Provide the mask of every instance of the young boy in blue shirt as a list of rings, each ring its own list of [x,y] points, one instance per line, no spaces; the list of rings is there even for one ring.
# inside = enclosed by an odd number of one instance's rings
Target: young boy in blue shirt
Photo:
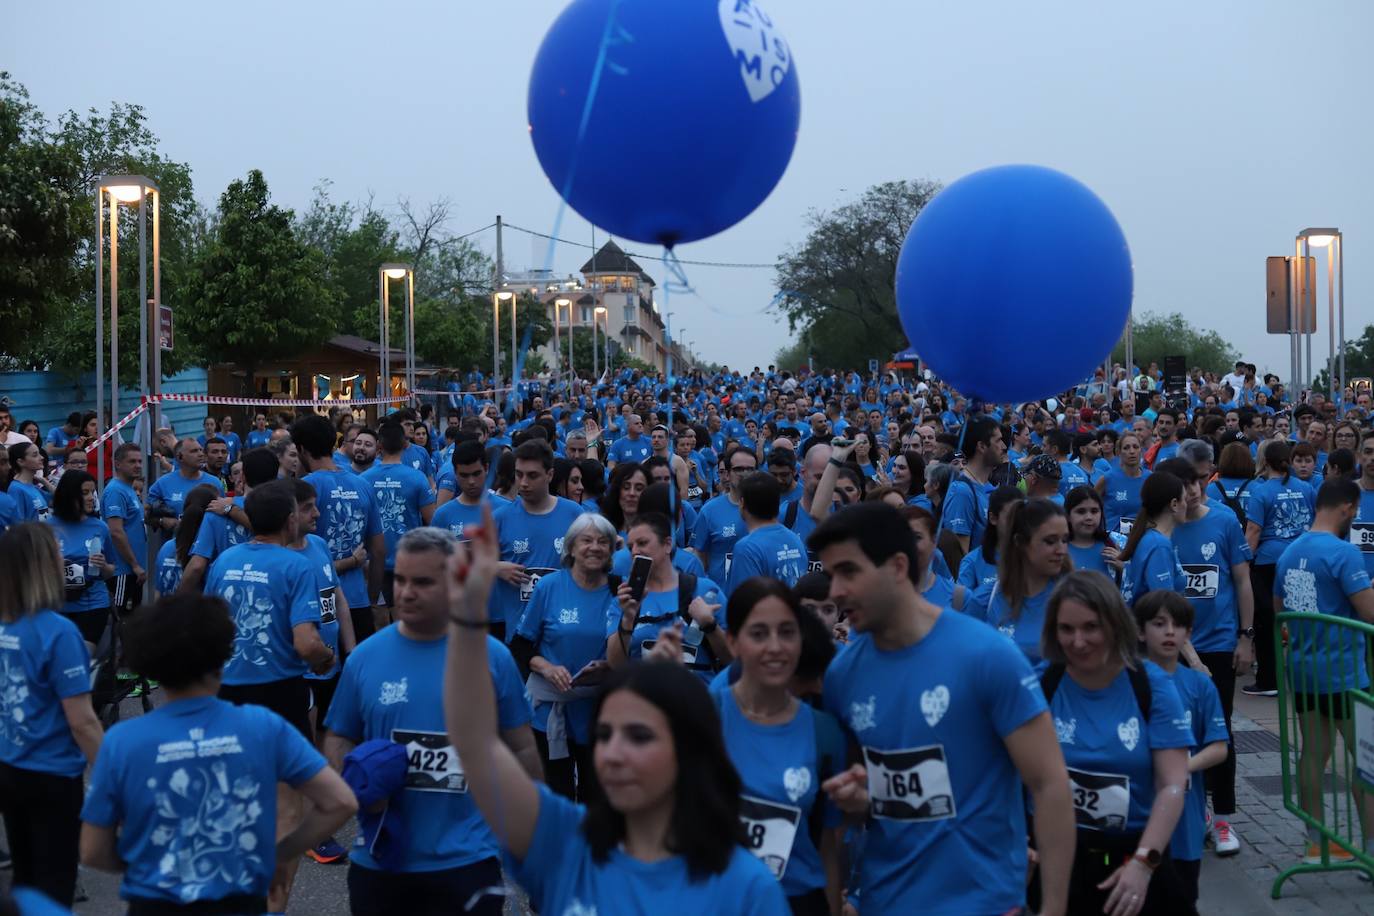
[[[1198,897],[1200,866],[1206,829],[1206,794],[1203,771],[1226,761],[1229,735],[1218,692],[1207,673],[1178,664],[1180,652],[1191,636],[1194,613],[1190,602],[1176,591],[1156,590],[1147,593],[1134,604],[1133,611],[1140,628],[1148,659],[1164,671],[1174,683],[1194,737],[1188,764],[1190,777],[1182,813],[1170,843],[1170,852],[1178,879],[1195,905]]]

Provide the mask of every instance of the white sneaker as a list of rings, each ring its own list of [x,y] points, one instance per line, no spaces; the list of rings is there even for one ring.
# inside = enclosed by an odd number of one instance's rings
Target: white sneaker
[[[1217,855],[1223,857],[1232,856],[1238,854],[1240,850],[1239,840],[1228,821],[1217,819],[1213,823],[1213,828],[1215,839],[1215,850]]]

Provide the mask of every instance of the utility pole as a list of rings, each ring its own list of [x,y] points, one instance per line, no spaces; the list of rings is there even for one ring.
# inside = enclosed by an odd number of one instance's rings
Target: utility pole
[[[499,380],[500,356],[499,333],[499,300],[496,296],[500,289],[503,272],[502,225],[502,217],[498,214],[495,221],[496,229],[496,255],[494,267],[493,290],[493,376],[492,389],[500,388]],[[497,403],[497,392],[493,390],[493,403]]]

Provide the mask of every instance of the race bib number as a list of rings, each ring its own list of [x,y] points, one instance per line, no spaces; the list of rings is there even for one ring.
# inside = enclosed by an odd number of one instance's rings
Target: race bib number
[[[699,656],[700,646],[693,646],[688,644],[684,641],[682,648],[682,663],[688,667],[695,667]],[[644,640],[641,644],[641,656],[646,655],[652,650],[656,643],[655,639]]]
[[[337,603],[335,586],[320,590],[319,599],[321,614],[320,620],[321,624],[327,624],[335,622],[337,618]]]
[[[1077,825],[1089,829],[1116,831],[1124,830],[1127,823],[1130,799],[1129,790],[1129,776],[1088,772],[1069,768],[1068,772]]]
[[[85,566],[84,563],[64,563],[64,584],[66,589],[77,589],[84,588],[86,584]]]
[[[467,781],[457,753],[450,745],[446,733],[411,731],[393,729],[391,736],[392,740],[405,746],[408,761],[405,788],[418,791],[460,793],[467,793]]]
[[[740,818],[744,829],[749,850],[766,864],[775,877],[780,880],[786,871],[798,827],[802,818],[801,808],[743,795],[740,801]]]
[[[727,578],[728,578],[732,565],[733,559],[733,552],[725,554],[724,565],[724,571]]]
[[[1216,598],[1220,579],[1218,566],[1202,564],[1181,564],[1186,577],[1185,596],[1190,599],[1211,599]]]
[[[556,572],[556,569],[546,568],[527,568],[526,571],[528,577],[526,582],[521,586],[520,593],[520,600],[525,603],[530,599],[534,588],[542,577]]]
[[[1374,552],[1374,523],[1362,522],[1356,522],[1351,525],[1349,540],[1363,552]]]
[[[922,748],[886,751],[865,747],[864,754],[867,767],[867,778],[873,816],[890,820],[923,821],[945,819],[955,817],[955,805],[943,745],[932,745]]]
[[[824,568],[823,564],[813,553],[808,553],[807,573],[819,572],[823,572]]]
[[[703,488],[700,486],[692,486],[687,490],[686,497],[689,500],[700,500],[703,495]]]
[[[1124,517],[1119,520],[1119,525],[1118,530],[1121,535],[1125,536],[1129,536],[1132,528],[1135,521],[1135,517]]]

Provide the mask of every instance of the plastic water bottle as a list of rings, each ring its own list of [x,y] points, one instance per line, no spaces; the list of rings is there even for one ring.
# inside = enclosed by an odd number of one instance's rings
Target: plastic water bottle
[[[704,635],[697,621],[693,619],[683,633],[684,661],[692,662],[696,660]]]
[[[96,554],[100,553],[102,544],[100,537],[92,537],[85,540],[85,547],[88,558]],[[87,567],[87,577],[88,581],[92,581],[100,577],[100,569],[88,560]]]

